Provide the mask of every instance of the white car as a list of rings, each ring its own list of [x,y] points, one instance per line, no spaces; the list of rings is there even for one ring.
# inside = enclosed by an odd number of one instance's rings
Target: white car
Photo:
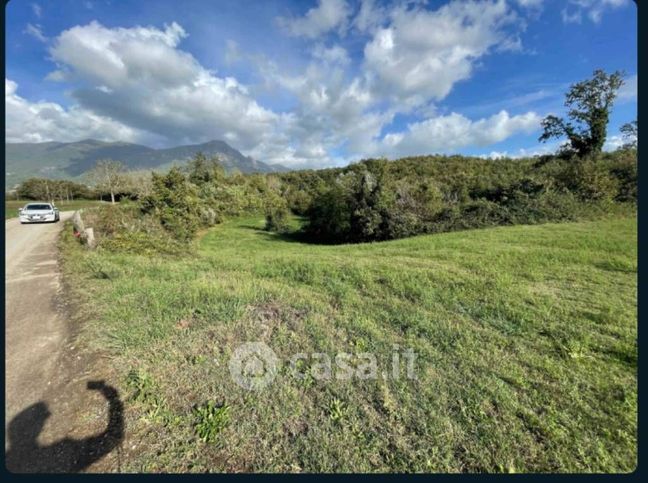
[[[36,202],[26,204],[24,207],[19,209],[19,220],[21,224],[29,223],[48,222],[58,222],[60,219],[59,210],[52,203]]]

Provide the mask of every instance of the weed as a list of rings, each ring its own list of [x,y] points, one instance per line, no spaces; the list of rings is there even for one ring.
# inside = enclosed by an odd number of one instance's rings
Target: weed
[[[333,398],[328,407],[329,417],[333,422],[337,423],[341,423],[346,417],[348,413],[348,407],[344,402],[337,398]]]
[[[195,429],[198,436],[204,443],[213,443],[217,440],[219,433],[230,423],[230,408],[227,404],[217,405],[211,400],[199,406],[196,406],[193,410],[193,415],[195,419]]]

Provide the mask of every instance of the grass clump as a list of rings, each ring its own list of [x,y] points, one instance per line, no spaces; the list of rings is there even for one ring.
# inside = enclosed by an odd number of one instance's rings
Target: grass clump
[[[193,409],[193,413],[195,420],[195,429],[198,436],[204,443],[212,443],[216,442],[220,433],[230,423],[230,408],[227,404],[218,405],[211,400],[201,405],[197,406]]]

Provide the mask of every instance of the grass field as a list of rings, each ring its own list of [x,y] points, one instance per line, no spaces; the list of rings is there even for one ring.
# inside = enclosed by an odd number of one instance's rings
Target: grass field
[[[55,202],[55,206],[59,208],[60,211],[75,210],[98,205],[103,203],[97,200],[72,200],[74,201]],[[5,200],[5,219],[17,218],[18,214],[18,209],[23,207],[31,200]]]
[[[442,234],[374,244],[334,246],[309,245],[261,230],[262,218],[234,220],[207,232],[196,245],[195,253],[179,258],[84,252],[67,233],[63,241],[66,279],[81,300],[82,339],[93,346],[107,351],[126,401],[129,442],[121,471],[410,472],[630,472],[636,467],[637,389],[637,268],[636,217],[573,223],[507,227]],[[373,353],[378,361],[378,376],[406,348],[414,350],[416,379],[387,377],[321,380],[318,376],[320,357],[307,357],[297,366],[299,377],[285,362],[296,353]],[[249,391],[234,383],[227,364],[240,343],[262,340],[284,363],[273,382],[263,390]]]

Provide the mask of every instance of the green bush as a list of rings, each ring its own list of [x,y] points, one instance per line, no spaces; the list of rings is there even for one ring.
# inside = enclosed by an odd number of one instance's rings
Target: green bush
[[[282,233],[288,231],[289,227],[288,218],[289,220],[289,211],[286,206],[270,206],[266,209],[265,216],[265,230],[269,231]]]
[[[635,203],[637,194],[636,150],[624,149],[583,160],[573,156],[550,156],[522,159],[486,159],[456,156],[420,156],[393,161],[369,159],[346,167],[262,175],[227,174],[216,160],[197,155],[185,171],[175,168],[164,174],[153,174],[151,188],[130,211],[101,210],[100,235],[112,239],[103,245],[116,250],[153,250],[156,245],[166,252],[175,252],[177,244],[191,240],[200,229],[222,222],[225,218],[257,213],[265,215],[267,231],[288,231],[288,215],[292,212],[308,216],[304,231],[316,243],[356,243],[400,238],[421,234],[501,225],[542,223],[552,221],[572,220],[613,209],[614,203]],[[143,234],[148,232],[154,241],[147,243]],[[170,238],[165,238],[154,225],[166,232]]]
[[[82,216],[86,227],[92,227],[98,247],[105,250],[143,254],[152,254],[156,253],[177,254],[182,253],[185,249],[183,244],[174,237],[160,225],[160,221],[155,216],[143,214],[137,205],[125,205],[121,204],[107,205],[84,210]]]
[[[613,154],[614,158],[611,163],[610,174],[618,181],[618,191],[614,200],[621,202],[636,202],[637,198],[637,153],[636,149],[623,149]]]
[[[509,159],[493,160],[458,157],[418,157],[389,162],[382,160],[367,160],[346,168],[322,171],[321,180],[329,180],[329,186],[324,189],[312,180],[313,172],[305,172],[306,183],[294,173],[283,179],[311,190],[316,186],[319,191],[311,191],[312,201],[307,213],[308,221],[304,231],[317,243],[349,243],[400,238],[422,233],[429,233],[512,224],[528,224],[577,219],[588,214],[610,210],[613,202],[633,202],[636,198],[636,157],[626,149],[589,159],[549,157],[514,160]]]
[[[576,189],[583,199],[587,201],[607,201],[615,198],[619,189],[619,184],[617,179],[610,175],[609,167],[602,160],[584,160],[581,162],[573,164],[573,168],[571,174],[576,185]]]
[[[159,174],[153,173],[153,184],[151,193],[143,198],[141,202],[142,210],[145,214],[152,214],[159,219],[163,227],[173,235],[176,239],[184,241],[191,240],[201,225],[200,201],[198,197],[196,186],[189,182],[178,168],[173,168],[166,174]]]

